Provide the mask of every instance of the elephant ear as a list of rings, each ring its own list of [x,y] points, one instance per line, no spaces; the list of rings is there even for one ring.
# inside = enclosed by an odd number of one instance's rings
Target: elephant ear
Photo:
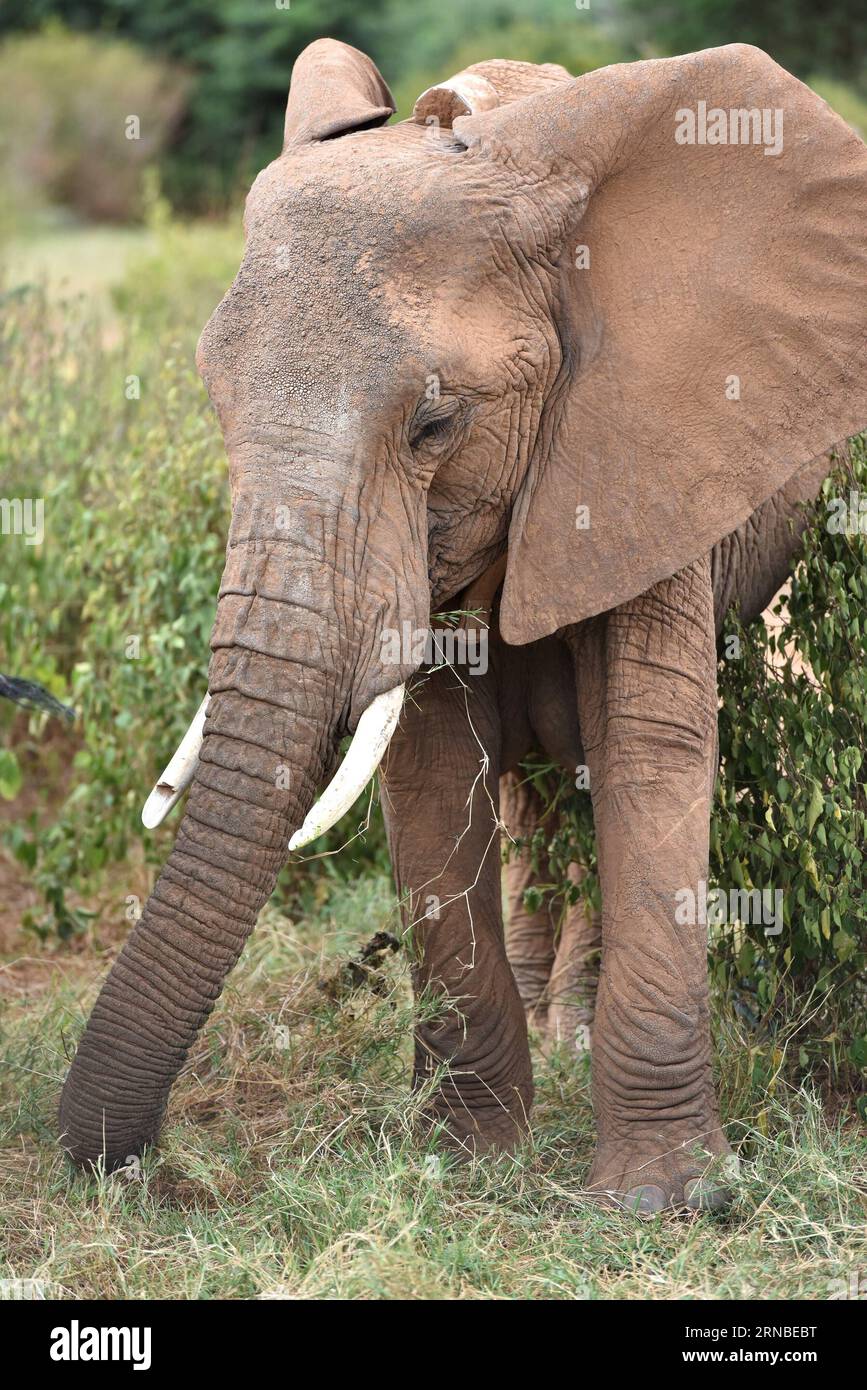
[[[355,131],[382,125],[393,115],[396,108],[390,91],[372,60],[349,45],[330,39],[322,39],[314,42],[302,51],[294,64],[284,126],[284,150],[315,141],[327,140]]]
[[[756,48],[734,45],[679,58],[616,66],[590,73],[553,92],[454,122],[470,158],[497,161],[501,184],[519,194],[528,253],[556,262],[561,368],[546,403],[529,468],[513,510],[500,623],[507,642],[525,643],[625,602],[707,552],[811,459],[867,423],[867,298],[867,149],[822,100]],[[765,143],[713,143],[727,130]]]

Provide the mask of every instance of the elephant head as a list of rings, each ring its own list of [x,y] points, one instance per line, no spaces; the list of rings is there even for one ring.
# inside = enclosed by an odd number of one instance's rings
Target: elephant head
[[[282,155],[257,178],[247,201],[245,254],[235,281],[202,333],[197,360],[224,432],[233,512],[212,640],[207,702],[148,806],[151,823],[192,783],[176,841],[151,897],[100,994],[66,1082],[60,1110],[64,1144],[75,1159],[116,1164],[156,1137],[171,1084],[236,960],[293,842],[326,827],[376,767],[417,659],[383,660],[385,632],[427,630],[430,611],[507,557],[500,625],[506,641],[523,644],[620,604],[709,551],[804,463],[867,419],[862,390],[865,148],[822,101],[757,50],[743,46],[602,70],[573,81],[561,68],[485,63],[422,95],[412,120],[386,127],[394,104],[373,63],[357,51],[324,39],[303,52],[293,72]],[[782,113],[782,148],[690,133],[683,112],[731,112],[736,131],[762,131],[761,112]],[[320,812],[307,819],[318,786],[334,769],[341,736],[356,738]]]

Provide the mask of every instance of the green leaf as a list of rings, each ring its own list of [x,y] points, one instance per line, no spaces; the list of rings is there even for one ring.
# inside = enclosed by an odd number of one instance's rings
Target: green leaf
[[[839,960],[843,962],[847,961],[857,950],[857,943],[849,934],[842,930],[838,930],[833,936],[832,943],[833,948]],[[827,908],[822,915],[824,932],[824,920]],[[829,936],[830,932],[826,931],[824,935]]]
[[[814,783],[811,797],[807,813],[807,832],[811,833],[824,808],[824,797],[819,783]]]
[[[524,905],[529,912],[534,913],[540,910],[543,900],[542,894],[540,889],[536,887],[531,887],[526,889],[523,895],[523,899]]]
[[[15,754],[10,749],[0,749],[0,795],[4,800],[11,801],[17,796],[21,789],[23,782],[23,777]]]
[[[850,1060],[859,1068],[867,1068],[867,1035],[854,1038],[847,1049],[847,1054]]]

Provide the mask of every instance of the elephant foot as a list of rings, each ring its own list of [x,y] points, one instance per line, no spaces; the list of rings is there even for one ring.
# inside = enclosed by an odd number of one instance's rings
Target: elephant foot
[[[529,1134],[529,1117],[533,1096],[533,1085],[528,1052],[525,1069],[513,1085],[495,1089],[473,1073],[448,1075],[433,1094],[429,1095],[419,1118],[419,1127],[429,1136],[434,1132],[439,1142],[461,1157],[470,1158],[486,1153],[513,1153]],[[428,1079],[423,1068],[415,1072],[414,1089],[423,1089]]]
[[[529,1134],[529,1126],[515,1117],[507,1116],[499,1118],[488,1116],[482,1120],[458,1121],[452,1115],[442,1132],[442,1140],[450,1150],[462,1157],[469,1159],[485,1154],[512,1154],[519,1148]]]
[[[461,1160],[468,1161],[485,1154],[510,1154],[515,1152],[528,1136],[529,1126],[524,1117],[506,1112],[479,1114],[463,1113],[432,1106],[418,1118],[417,1127],[421,1139],[435,1138],[437,1143]]]
[[[532,1065],[522,1010],[515,991],[509,1009],[504,1008],[497,1021],[497,1033],[480,1033],[478,1026],[467,1025],[465,1017],[450,1012],[443,1023],[423,1024],[416,1031],[416,1053],[413,1078],[413,1090],[427,1093],[423,1102],[424,1123],[439,1130],[441,1142],[468,1158],[485,1152],[513,1152],[529,1132],[529,1117],[534,1091]]]
[[[666,1144],[664,1133],[659,1133],[651,1143],[646,1139],[599,1145],[589,1177],[589,1190],[607,1205],[644,1217],[653,1216],[665,1210],[718,1212],[726,1209],[733,1200],[732,1181],[737,1177],[738,1161],[719,1127],[695,1127],[701,1138]]]

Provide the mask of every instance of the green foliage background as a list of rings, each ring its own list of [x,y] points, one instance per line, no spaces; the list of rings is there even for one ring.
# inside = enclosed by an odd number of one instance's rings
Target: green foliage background
[[[149,57],[133,44],[122,40],[107,44],[87,34],[73,34],[53,24],[40,34],[11,35],[0,47],[0,169],[5,197],[15,208],[6,207],[0,221],[19,222],[42,205],[62,205],[91,220],[126,221],[142,214],[145,170],[156,160],[179,125],[189,84],[185,74]],[[127,117],[140,112],[137,138],[127,138]]]
[[[736,41],[754,44],[768,51],[777,61],[802,78],[813,72],[834,74],[863,88],[867,71],[867,10],[859,0],[822,0],[821,4],[774,0],[691,0],[673,5],[669,0],[620,0],[619,9],[624,23],[629,24],[638,43],[657,52],[682,53]]]
[[[7,289],[0,326],[2,417],[0,424],[0,477],[14,479],[15,495],[45,497],[45,544],[30,547],[19,537],[4,537],[0,550],[0,652],[5,670],[22,666],[55,692],[66,691],[79,716],[73,787],[59,816],[40,834],[21,824],[14,829],[14,848],[32,868],[53,915],[44,923],[66,935],[81,923],[68,908],[67,895],[107,863],[122,859],[137,828],[137,805],[163,751],[182,733],[204,685],[210,630],[228,523],[222,448],[194,366],[195,334],[215,303],[215,280],[230,280],[237,259],[237,234],[216,228],[190,236],[178,228],[166,234],[158,273],[146,263],[117,297],[124,310],[109,340],[99,317],[82,299],[52,313],[38,287]],[[50,732],[40,714],[29,718],[30,742],[14,741],[19,758]],[[141,658],[127,660],[128,643],[141,637]],[[127,399],[128,380],[140,380],[140,399]],[[185,281],[183,300],[174,298],[179,281]],[[205,288],[201,268],[205,255],[209,269]]]
[[[176,145],[163,162],[164,183],[174,203],[199,209],[222,204],[277,152],[292,63],[300,50],[315,37],[330,34],[351,43],[360,41],[359,14],[370,16],[381,7],[373,0],[360,7],[343,0],[293,0],[289,8],[279,8],[270,0],[255,4],[244,0],[115,0],[30,0],[30,4],[0,11],[0,31],[37,30],[48,21],[59,21],[71,29],[95,34],[107,41],[118,37],[134,41],[139,47],[192,77],[186,119]]]

